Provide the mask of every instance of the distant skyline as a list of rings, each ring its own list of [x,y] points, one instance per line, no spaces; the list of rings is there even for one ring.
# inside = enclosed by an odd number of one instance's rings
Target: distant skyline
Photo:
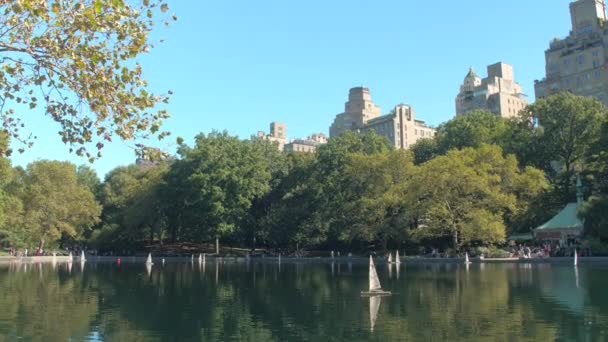
[[[159,24],[154,33],[155,38],[165,40],[140,59],[151,88],[159,93],[171,89],[174,93],[167,108],[173,116],[164,125],[174,134],[158,144],[162,148],[174,153],[176,138],[181,135],[189,145],[197,133],[226,129],[230,133],[245,139],[261,130],[268,131],[271,120],[287,123],[287,134],[290,139],[304,137],[317,132],[327,133],[335,115],[343,111],[350,87],[363,85],[370,88],[374,102],[382,107],[382,113],[387,113],[399,102],[414,106],[417,117],[434,126],[455,117],[454,99],[470,65],[483,77],[487,65],[501,61],[513,65],[516,78],[533,103],[534,97],[534,80],[545,77],[544,52],[553,38],[566,36],[570,32],[569,0],[534,0],[492,1],[492,5],[486,0],[448,1],[350,0],[291,2],[279,0],[248,1],[244,0],[214,1],[170,1],[171,10],[180,18],[168,29]],[[23,165],[38,159],[68,160],[78,164],[87,164],[86,159],[70,154],[58,135],[58,124],[36,112],[26,116],[27,129],[38,136],[35,146],[22,154],[15,153],[11,159],[14,165]],[[104,157],[92,164],[101,178],[114,167],[135,162],[134,152],[115,138],[104,150]]]

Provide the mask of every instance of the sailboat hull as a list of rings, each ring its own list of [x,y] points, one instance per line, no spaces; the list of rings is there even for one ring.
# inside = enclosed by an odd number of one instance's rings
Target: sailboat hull
[[[362,291],[361,294],[362,297],[370,297],[381,296],[379,297],[391,296],[392,293],[389,291]]]

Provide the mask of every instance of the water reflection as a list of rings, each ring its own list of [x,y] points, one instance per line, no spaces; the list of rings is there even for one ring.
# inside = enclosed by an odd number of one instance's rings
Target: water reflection
[[[478,341],[502,339],[550,341],[559,340],[603,340],[608,332],[608,298],[605,294],[605,285],[608,280],[608,267],[588,266],[573,270],[572,266],[517,264],[485,264],[483,271],[480,265],[404,264],[392,271],[383,268],[379,273],[384,288],[396,294],[381,300],[361,300],[359,292],[367,286],[367,268],[365,263],[348,262],[349,272],[337,272],[340,261],[330,264],[282,261],[280,273],[276,261],[237,263],[217,259],[206,274],[204,262],[193,269],[190,261],[183,264],[169,262],[163,267],[143,269],[141,264],[90,263],[71,274],[71,263],[42,265],[13,264],[0,267],[0,335],[7,340],[85,340],[94,337],[99,340],[197,340],[214,341],[237,340],[274,341],[344,340],[346,336],[357,336],[364,340],[455,340]],[[401,270],[408,276],[399,276]]]
[[[379,296],[373,296],[369,297],[369,304],[370,326],[370,331],[373,333],[377,318],[381,302],[381,297]]]

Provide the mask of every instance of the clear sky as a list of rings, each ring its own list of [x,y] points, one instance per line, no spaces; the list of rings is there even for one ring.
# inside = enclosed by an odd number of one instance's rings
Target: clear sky
[[[155,35],[166,40],[140,59],[152,89],[159,92],[171,89],[174,93],[168,108],[173,117],[164,126],[174,134],[159,146],[173,152],[176,136],[182,136],[189,145],[197,133],[219,129],[246,138],[260,130],[268,131],[271,120],[286,122],[288,138],[304,137],[316,132],[327,132],[336,114],[342,112],[350,87],[363,85],[369,87],[374,101],[386,114],[398,103],[409,103],[415,108],[417,117],[435,126],[455,116],[454,99],[469,67],[473,66],[481,77],[485,77],[487,65],[502,61],[513,65],[516,79],[533,102],[534,96],[533,81],[544,77],[544,52],[552,38],[566,36],[570,29],[568,0],[445,0],[427,1],[399,0],[309,0],[305,1],[283,0],[169,0],[171,9],[180,19],[169,28],[158,26]],[[57,135],[58,125],[33,113],[26,120],[29,129],[39,137],[35,147],[12,157],[14,165],[24,165],[36,159],[60,159],[82,164],[87,160],[69,154]],[[104,157],[93,164],[101,177],[114,167],[134,162],[134,152],[120,141],[106,145]]]

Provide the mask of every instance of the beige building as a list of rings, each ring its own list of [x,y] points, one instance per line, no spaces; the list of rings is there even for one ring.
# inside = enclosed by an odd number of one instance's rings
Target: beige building
[[[415,111],[411,106],[404,104],[397,105],[391,113],[386,115],[380,116],[380,107],[374,104],[371,99],[371,95],[368,88],[352,88],[349,93],[349,100],[346,104],[345,108],[345,112],[337,115],[330,129],[330,136],[334,137],[348,130],[364,133],[374,131],[378,134],[386,137],[395,148],[406,149],[420,139],[425,138],[432,138],[435,134],[435,129],[425,124],[425,121],[415,119]]]
[[[543,80],[535,82],[535,92],[537,98],[543,98],[562,91],[568,91],[580,96],[593,96],[608,106],[608,29],[604,0],[578,0],[570,4],[570,11],[572,28],[569,35],[563,39],[554,39],[550,44],[549,49],[545,51],[545,68],[546,76]]]
[[[488,76],[482,80],[471,67],[465,78],[463,83],[460,87],[460,91],[456,97],[456,115],[462,115],[474,110],[487,110],[503,117],[512,117],[518,114],[528,103],[527,97],[523,92],[522,88],[514,79],[513,66],[500,62],[487,66],[487,72]]]
[[[345,104],[345,109],[343,113],[337,115],[333,123],[330,128],[330,137],[334,137],[339,135],[346,131],[356,131],[362,127],[369,120],[380,116],[381,112],[381,108],[372,102],[371,95],[369,88],[363,87],[356,87],[351,89],[350,88],[348,101]]]
[[[415,119],[415,111],[411,106],[404,104],[398,104],[390,114],[384,115],[370,120],[359,130],[363,133],[374,131],[378,134],[386,137],[395,148],[402,149],[407,149],[418,140],[424,138],[432,138],[435,134],[435,129],[427,126],[424,121]]]
[[[257,138],[271,141],[277,143],[280,151],[284,151],[284,145],[287,143],[286,124],[279,122],[271,122],[270,127],[270,135],[262,131],[258,131]]]
[[[319,144],[313,141],[305,139],[295,139],[289,143],[285,145],[285,152],[296,152],[313,153],[317,150],[316,149]]]
[[[305,139],[294,139],[289,143],[285,145],[285,152],[295,152],[314,153],[319,145],[326,144],[328,140],[324,133],[315,133]]]

